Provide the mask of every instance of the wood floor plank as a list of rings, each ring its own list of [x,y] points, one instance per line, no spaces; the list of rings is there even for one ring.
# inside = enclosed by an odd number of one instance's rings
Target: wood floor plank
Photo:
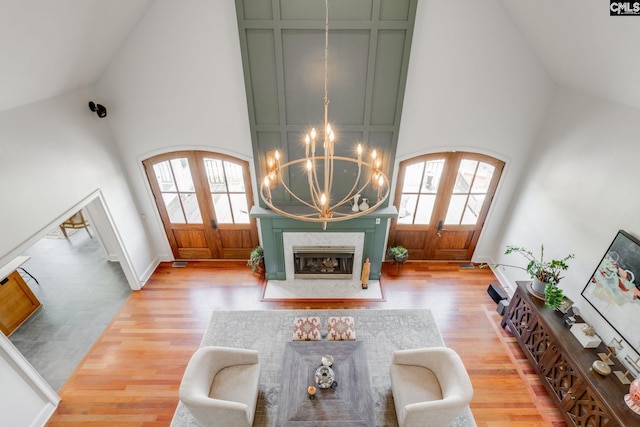
[[[178,388],[187,362],[199,345],[213,310],[342,309],[391,309],[428,308],[432,310],[446,344],[459,353],[469,372],[475,392],[471,407],[478,427],[565,426],[561,415],[553,405],[514,339],[499,327],[500,315],[494,311],[496,306],[487,293],[488,284],[497,282],[490,269],[462,268],[457,263],[435,262],[407,262],[398,270],[396,265],[384,264],[382,281],[386,302],[341,301],[267,302],[261,300],[264,282],[260,276],[252,273],[244,261],[223,261],[219,262],[189,262],[185,268],[172,267],[170,263],[160,264],[143,289],[132,294],[59,393],[63,399],[48,426],[168,426],[178,403]]]

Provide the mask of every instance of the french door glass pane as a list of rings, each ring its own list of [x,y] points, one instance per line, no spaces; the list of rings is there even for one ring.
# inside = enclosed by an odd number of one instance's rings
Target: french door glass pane
[[[186,223],[181,204],[177,193],[162,193],[163,201],[169,217],[171,223],[180,224]]]
[[[226,193],[224,194],[212,194],[212,199],[214,206],[218,223],[223,224],[234,224],[233,219],[229,202],[229,199]]]
[[[237,224],[246,224],[250,223],[250,219],[249,219],[247,202],[245,194],[230,194],[229,197],[231,201],[234,222]]]
[[[175,192],[176,188],[172,173],[170,165],[168,161],[164,161],[153,165],[153,167],[157,182],[162,192],[169,191]]]
[[[202,220],[201,213],[199,207],[197,198],[195,193],[189,193],[185,194],[180,194],[181,199],[187,218],[187,222],[191,224],[202,224]]]
[[[478,167],[478,170],[475,177],[471,191],[473,193],[479,193],[486,194],[489,188],[495,169],[495,167],[486,163],[481,162]]]
[[[441,178],[445,162],[445,159],[438,159],[436,160],[431,160],[426,162],[426,165],[423,182],[421,188],[421,193],[426,193],[433,194],[437,193]]]
[[[454,189],[454,193],[467,193],[470,191],[472,182],[475,175],[476,169],[478,162],[473,160],[463,159],[460,164],[456,180]]]
[[[436,198],[436,194],[430,194],[428,195],[421,195],[419,199],[418,206],[415,218],[413,224],[429,224],[430,222]]]
[[[402,193],[418,193],[420,189],[420,185],[422,180],[424,167],[425,165],[423,161],[419,163],[413,164],[406,167],[404,176]]]
[[[450,201],[444,223],[447,224],[460,224],[461,219],[464,208],[466,203],[467,195],[452,195]]]
[[[482,208],[484,202],[485,196],[483,195],[479,195],[471,194],[468,199],[466,208],[462,219],[461,224],[469,225],[473,225],[477,223],[479,213]]]
[[[195,190],[188,161],[186,158],[180,158],[176,159],[173,159],[170,161],[177,184],[178,192],[194,192]]]
[[[228,191],[236,193],[245,193],[243,170],[241,165],[225,161],[224,166],[225,171],[228,185]]]
[[[400,206],[398,214],[398,224],[413,224],[413,216],[416,208],[417,196],[413,194],[402,194],[401,199]]]
[[[225,177],[223,165],[221,160],[215,159],[205,158],[204,161],[206,171],[207,179],[209,186],[210,192],[227,192],[227,187],[225,181]]]

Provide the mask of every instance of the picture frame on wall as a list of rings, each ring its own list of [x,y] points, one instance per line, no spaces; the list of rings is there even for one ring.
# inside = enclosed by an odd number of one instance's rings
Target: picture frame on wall
[[[640,354],[640,285],[640,240],[621,229],[613,239],[583,290],[582,295],[587,301],[629,345],[635,352]]]

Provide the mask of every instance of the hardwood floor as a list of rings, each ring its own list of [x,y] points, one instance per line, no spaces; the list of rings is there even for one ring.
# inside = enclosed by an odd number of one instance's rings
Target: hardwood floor
[[[495,311],[496,305],[486,293],[488,285],[497,281],[489,269],[464,268],[455,263],[433,262],[406,262],[398,272],[396,265],[384,264],[382,281],[386,302],[341,301],[281,302],[261,302],[263,281],[259,276],[251,273],[244,261],[222,261],[218,262],[191,262],[184,268],[172,267],[170,263],[163,263],[154,273],[142,291],[133,293],[59,393],[63,399],[48,426],[90,425],[95,426],[169,426],[178,401],[178,387],[187,362],[200,343],[212,310],[336,309],[430,308],[433,313],[446,343],[460,354],[470,374],[475,391],[471,408],[478,427],[527,426],[565,426],[560,414],[550,402],[544,389],[512,337],[499,327],[500,315]]]

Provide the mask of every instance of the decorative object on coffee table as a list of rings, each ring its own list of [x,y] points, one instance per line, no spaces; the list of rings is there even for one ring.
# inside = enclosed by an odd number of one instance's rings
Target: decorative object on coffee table
[[[321,360],[322,365],[330,367],[333,365],[334,361],[334,357],[330,355],[326,355],[322,357]]]
[[[316,384],[320,389],[326,389],[330,388],[335,378],[335,374],[333,370],[328,366],[323,365],[317,368],[314,375]]]
[[[307,388],[307,391],[309,399],[315,399],[316,391],[316,387],[312,385]]]

